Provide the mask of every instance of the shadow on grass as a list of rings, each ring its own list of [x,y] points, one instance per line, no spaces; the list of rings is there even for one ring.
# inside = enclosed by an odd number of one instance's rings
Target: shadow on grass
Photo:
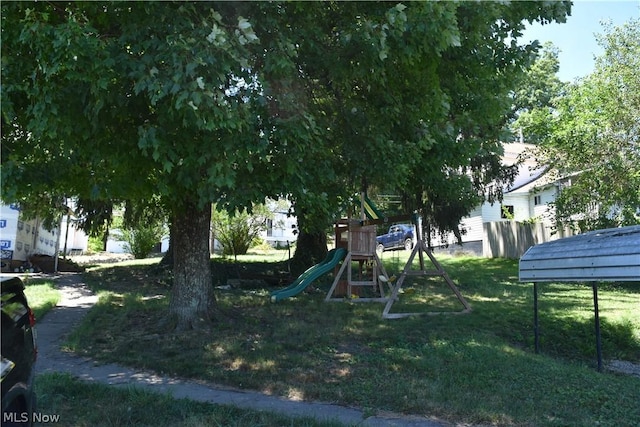
[[[533,355],[533,286],[516,282],[517,263],[506,260],[446,260],[443,264],[474,309],[469,315],[422,317],[383,321],[381,303],[322,302],[331,280],[328,275],[316,284],[317,290],[271,305],[268,297],[270,289],[245,289],[215,290],[219,307],[236,315],[220,320],[212,332],[165,333],[156,326],[168,303],[168,285],[149,267],[128,267],[129,273],[114,267],[95,276],[96,289],[109,290],[72,338],[76,351],[104,360],[294,398],[324,401],[410,413],[436,415],[464,422],[525,425],[624,425],[628,417],[640,417],[637,401],[638,379],[599,374],[582,366],[594,360],[592,316],[583,306],[588,305],[590,288],[552,287],[541,312],[544,355]],[[640,359],[637,315],[627,322],[603,320],[603,345],[605,354]],[[93,330],[97,324],[104,328],[98,337]],[[623,302],[632,307],[636,296]],[[606,291],[600,296],[605,305],[608,297]]]

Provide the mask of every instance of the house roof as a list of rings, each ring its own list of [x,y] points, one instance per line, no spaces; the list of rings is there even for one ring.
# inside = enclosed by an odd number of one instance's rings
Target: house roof
[[[536,146],[532,144],[518,142],[502,143],[503,149],[502,162],[506,165],[512,165],[520,161],[523,161],[528,164],[533,165],[535,164],[535,159],[533,156],[533,151]]]
[[[509,193],[514,192],[518,190],[523,191],[528,191],[530,188],[529,184],[533,183],[543,176],[547,171],[547,167],[533,167],[527,164],[523,164],[519,166],[518,174],[511,185],[504,188],[504,193]]]
[[[600,230],[543,243],[532,247],[521,257],[519,267],[520,282],[576,282],[599,281],[640,281],[640,225]]]
[[[537,161],[534,155],[535,145],[524,143],[514,142],[503,144],[504,153],[501,160],[503,164],[509,166],[519,163],[516,177],[511,185],[505,186],[503,188],[504,193],[523,192],[528,192],[532,187],[547,184],[552,181],[548,178],[538,182],[537,181],[544,176],[548,169],[546,166],[540,166]]]

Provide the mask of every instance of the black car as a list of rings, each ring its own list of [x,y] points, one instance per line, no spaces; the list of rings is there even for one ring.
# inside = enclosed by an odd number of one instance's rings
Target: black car
[[[34,314],[27,301],[24,291],[24,285],[21,279],[17,277],[1,277],[1,325],[2,329],[1,342],[1,372],[2,426],[31,426],[35,406],[35,394],[33,389],[37,352]]]

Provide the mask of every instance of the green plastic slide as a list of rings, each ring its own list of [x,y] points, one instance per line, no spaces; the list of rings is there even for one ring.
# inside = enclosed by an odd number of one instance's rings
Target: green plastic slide
[[[301,292],[314,281],[321,276],[333,270],[334,267],[346,256],[347,252],[344,248],[337,248],[329,251],[326,257],[322,262],[311,267],[303,273],[290,285],[283,289],[271,293],[271,301],[274,302],[299,294]]]

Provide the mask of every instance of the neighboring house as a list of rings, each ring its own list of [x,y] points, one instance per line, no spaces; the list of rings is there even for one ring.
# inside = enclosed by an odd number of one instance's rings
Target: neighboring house
[[[540,222],[548,226],[553,224],[555,214],[553,208],[549,205],[554,202],[560,190],[560,182],[552,179],[546,168],[539,168],[531,171],[521,170],[513,185],[504,193],[504,197],[500,206],[501,212],[501,217],[496,221],[513,220],[520,222]]]
[[[110,229],[109,232],[109,236],[107,240],[106,248],[106,252],[113,253],[129,253],[126,249],[127,242],[123,240],[122,230],[118,229]],[[169,246],[169,236],[164,236],[157,246],[157,252],[164,253],[168,250]]]
[[[551,236],[551,230],[554,220],[554,212],[551,205],[555,200],[561,186],[566,184],[555,180],[545,167],[540,167],[533,158],[529,157],[519,166],[519,171],[513,183],[510,187],[503,189],[503,200],[492,204],[485,202],[473,210],[470,215],[462,219],[460,224],[463,246],[458,245],[455,236],[451,232],[442,239],[437,235],[432,237],[431,243],[434,248],[451,252],[461,251],[488,256],[486,246],[488,224],[499,222],[532,222],[539,223],[544,230],[545,236]],[[532,144],[518,143],[505,143],[504,148],[503,165],[514,165],[522,155],[533,148]]]
[[[275,248],[286,247],[297,240],[297,221],[296,217],[290,214],[291,203],[287,200],[283,199],[276,200],[266,199],[266,207],[272,212],[273,218],[267,220],[266,229],[259,236]]]
[[[82,253],[86,251],[88,246],[88,237],[83,231],[76,228],[72,221],[67,225],[68,216],[63,216],[61,226],[48,231],[42,224],[42,220],[38,218],[27,220],[21,215],[18,205],[14,204],[6,205],[0,203],[0,243],[2,268],[2,272],[10,272],[25,265],[31,256],[37,255],[54,256],[57,249],[61,254],[66,246],[67,254]]]
[[[84,231],[76,227],[76,221],[73,217],[65,215],[62,219],[60,231],[61,235],[60,237],[59,250],[62,255],[66,249],[66,255],[81,255],[87,252],[89,237]]]

